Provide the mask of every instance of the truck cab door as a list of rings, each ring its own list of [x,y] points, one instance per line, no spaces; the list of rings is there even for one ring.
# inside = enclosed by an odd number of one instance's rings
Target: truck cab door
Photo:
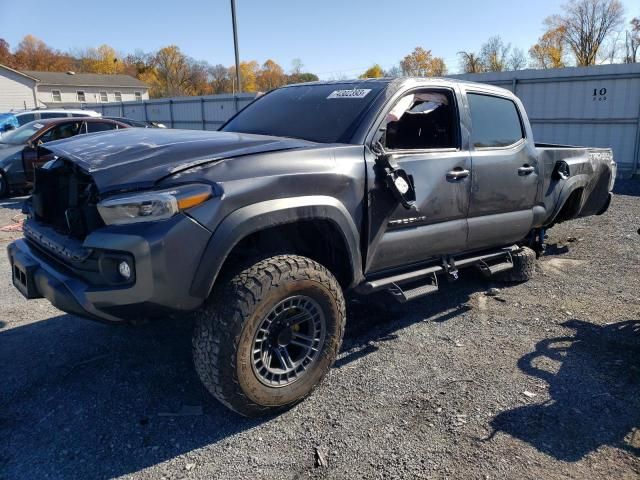
[[[466,99],[471,121],[471,152],[473,171],[469,212],[469,249],[478,249],[506,245],[523,239],[530,231],[534,223],[534,209],[538,196],[540,169],[537,155],[530,136],[527,132],[524,114],[513,98],[479,91],[467,91]]]
[[[369,183],[369,233],[366,257],[365,273],[373,273],[426,261],[442,255],[457,253],[467,248],[467,214],[470,196],[471,160],[468,150],[462,147],[461,130],[456,92],[449,89],[423,89],[408,91],[389,106],[381,125],[380,145],[387,157],[388,163],[406,172],[408,181],[416,192],[413,206],[403,205],[381,174],[380,152],[366,151]]]

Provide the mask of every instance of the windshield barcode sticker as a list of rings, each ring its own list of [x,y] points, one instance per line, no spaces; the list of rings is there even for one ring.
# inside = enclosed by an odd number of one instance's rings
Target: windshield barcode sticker
[[[347,98],[364,98],[372,89],[347,89],[345,90],[336,90],[331,93],[326,99]]]

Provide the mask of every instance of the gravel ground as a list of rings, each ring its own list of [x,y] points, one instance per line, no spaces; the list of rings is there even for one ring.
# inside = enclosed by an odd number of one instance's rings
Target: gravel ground
[[[67,478],[339,478],[573,478],[640,479],[640,235],[640,182],[619,182],[617,197],[606,215],[563,224],[550,231],[548,254],[539,262],[537,278],[525,284],[508,287],[464,271],[463,279],[422,300],[386,311],[367,304],[351,303],[344,349],[326,380],[307,401],[276,418],[252,420],[237,417],[208,396],[193,373],[190,354],[190,320],[168,320],[136,328],[107,326],[64,314],[42,300],[27,302],[10,285],[7,256],[0,256],[0,479]],[[7,225],[18,212],[18,201],[0,202],[0,225]],[[0,232],[1,247],[19,234]],[[490,287],[500,288],[495,297],[485,294]],[[318,451],[327,464],[318,467]]]

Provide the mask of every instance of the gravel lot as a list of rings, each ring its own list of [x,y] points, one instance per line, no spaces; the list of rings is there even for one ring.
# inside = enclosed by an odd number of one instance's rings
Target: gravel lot
[[[249,420],[232,414],[207,395],[191,368],[189,320],[168,320],[141,327],[112,327],[64,314],[42,300],[26,302],[11,285],[6,255],[0,256],[0,479],[62,478],[320,478],[573,478],[640,479],[640,235],[640,181],[618,183],[618,194],[608,214],[561,225],[550,231],[548,254],[539,262],[538,277],[526,284],[508,287],[465,271],[461,280],[422,300],[386,311],[368,304],[351,303],[344,348],[334,369],[312,397],[287,413],[271,419]],[[7,225],[19,211],[19,200],[0,201],[0,225]],[[20,233],[0,233],[1,248]],[[317,466],[317,451],[325,458],[327,466]],[[485,295],[489,287],[500,288],[496,296]]]

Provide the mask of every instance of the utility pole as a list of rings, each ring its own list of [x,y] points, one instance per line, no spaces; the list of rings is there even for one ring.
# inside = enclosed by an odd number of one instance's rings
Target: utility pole
[[[236,14],[235,0],[231,0],[231,7],[233,30],[234,41],[235,59],[236,77],[237,87],[237,92],[241,93],[242,90],[241,85],[240,62],[239,58],[238,39],[237,35]]]

